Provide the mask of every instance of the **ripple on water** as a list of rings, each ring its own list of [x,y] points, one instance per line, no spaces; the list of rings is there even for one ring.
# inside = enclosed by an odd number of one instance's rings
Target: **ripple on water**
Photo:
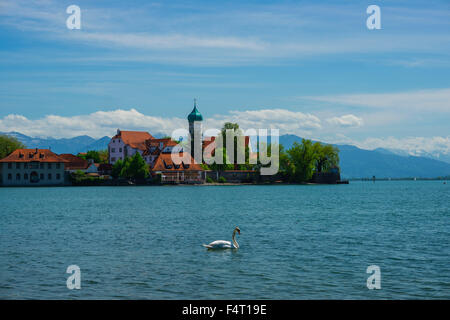
[[[355,182],[345,186],[269,186],[136,188],[132,187],[46,188],[2,188],[0,199],[2,205],[0,231],[0,297],[8,299],[181,299],[300,299],[316,298],[355,299],[409,299],[413,298],[450,299],[450,234],[448,226],[450,196],[449,185],[431,181],[375,183]],[[207,251],[200,245],[218,239],[231,240],[231,232],[237,224],[243,233],[237,238],[241,246],[240,250]],[[82,290],[75,292],[66,289],[66,269],[69,264],[79,264],[82,272]],[[382,273],[382,290],[368,290],[366,268],[372,264],[380,265]],[[62,203],[54,199],[71,199]]]

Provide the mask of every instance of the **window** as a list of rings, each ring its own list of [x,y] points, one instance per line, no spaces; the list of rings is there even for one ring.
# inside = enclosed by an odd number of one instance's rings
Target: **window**
[[[28,175],[26,172],[24,175],[24,180],[28,180]]]
[[[12,180],[12,175],[10,172],[8,175],[8,180]]]
[[[115,148],[113,148],[111,149],[114,154],[115,152]]]
[[[12,163],[8,163],[8,169],[12,169]]]
[[[28,167],[28,163],[24,163],[24,168],[27,169]]]
[[[119,152],[121,153],[122,152],[122,148],[119,148]]]
[[[113,143],[115,143],[115,140],[113,140]]]
[[[40,169],[44,169],[44,164],[42,163],[40,163]]]
[[[51,169],[52,165],[51,167],[51,163],[48,163],[48,169]]]
[[[115,156],[114,158],[113,156],[111,159],[112,162],[115,162],[116,160]]]
[[[48,180],[51,180],[52,179],[52,175],[50,172],[48,175]]]
[[[60,163],[57,163],[56,165],[56,169],[60,169]]]
[[[16,163],[16,169],[20,169],[20,163]]]
[[[61,178],[59,173],[57,174],[56,175],[56,179],[59,180],[61,179],[59,178]]]
[[[44,180],[44,175],[42,172],[40,175],[40,180]]]
[[[20,175],[18,172],[16,175],[16,180],[20,180]]]

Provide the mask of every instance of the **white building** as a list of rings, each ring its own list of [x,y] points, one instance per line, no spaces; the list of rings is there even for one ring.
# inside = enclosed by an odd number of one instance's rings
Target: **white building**
[[[108,145],[109,159],[109,163],[113,164],[119,159],[123,160],[127,157],[132,157],[137,151],[142,155],[145,150],[147,149],[146,145],[146,141],[153,138],[148,132],[138,131],[122,131],[118,129],[116,134],[111,140]]]

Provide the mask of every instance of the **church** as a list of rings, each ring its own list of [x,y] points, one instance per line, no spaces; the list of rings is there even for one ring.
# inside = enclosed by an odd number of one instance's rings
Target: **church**
[[[205,180],[205,174],[203,169],[200,164],[202,163],[202,152],[203,148],[213,143],[215,139],[210,139],[202,143],[202,124],[203,118],[197,108],[196,100],[194,103],[194,108],[187,118],[189,123],[189,131],[192,138],[189,152],[186,151],[170,138],[156,139],[150,133],[143,131],[124,131],[118,129],[116,135],[112,137],[108,145],[109,163],[113,164],[119,160],[123,160],[127,157],[133,157],[138,151],[149,166],[152,175],[161,174],[162,182],[170,182],[203,183]],[[179,149],[179,157],[188,161],[181,161],[175,164],[171,156],[174,147]],[[194,150],[200,150],[197,155]],[[196,146],[201,145],[199,149]]]

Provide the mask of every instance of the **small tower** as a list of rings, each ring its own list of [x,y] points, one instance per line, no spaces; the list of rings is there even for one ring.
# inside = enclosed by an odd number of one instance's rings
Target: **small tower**
[[[202,124],[203,118],[197,108],[197,101],[198,100],[194,99],[194,108],[188,116],[189,127],[190,139],[190,151],[191,155],[197,163],[202,164]]]

